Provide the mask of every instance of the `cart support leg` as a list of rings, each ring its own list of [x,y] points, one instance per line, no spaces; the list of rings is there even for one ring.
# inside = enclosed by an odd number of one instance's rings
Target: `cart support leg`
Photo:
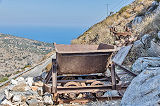
[[[116,87],[116,78],[115,69],[115,65],[116,64],[112,63],[111,68],[111,72],[112,84],[112,89],[114,89],[115,91]]]
[[[52,93],[57,93],[57,67],[55,62],[55,65],[53,61],[52,64],[53,62],[52,67]]]

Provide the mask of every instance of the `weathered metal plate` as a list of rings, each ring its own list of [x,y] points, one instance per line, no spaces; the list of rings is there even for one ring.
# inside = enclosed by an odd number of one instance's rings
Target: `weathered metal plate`
[[[123,65],[122,64],[126,57],[133,45],[129,45],[129,46],[122,47],[114,57],[112,61],[117,64],[119,65]]]
[[[56,54],[57,52],[57,57],[56,61],[58,66],[58,73],[61,74],[82,74],[80,75],[87,74],[100,73],[104,73],[106,70],[106,66],[109,56],[113,53],[111,52],[115,51],[115,47],[110,45],[103,44],[97,45],[67,45],[55,44]]]
[[[58,44],[54,44],[56,52],[59,53],[63,54],[70,53],[89,53],[104,52],[111,52],[116,51],[116,47],[111,45],[104,44],[96,45],[81,45],[83,44],[77,45],[79,44],[73,45],[68,45]]]
[[[64,56],[58,53],[57,54],[58,73],[61,74],[88,74],[99,73],[103,73],[107,70],[104,69],[106,69],[107,59],[111,54],[112,53],[107,53],[103,55],[81,55],[75,56],[77,55],[71,56],[73,55],[69,56]]]

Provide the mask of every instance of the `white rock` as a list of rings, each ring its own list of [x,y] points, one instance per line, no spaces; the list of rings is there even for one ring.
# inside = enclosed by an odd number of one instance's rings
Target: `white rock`
[[[28,84],[31,88],[33,81],[34,83],[33,78],[34,77],[29,77],[27,78],[26,79],[26,84]]]
[[[147,43],[150,39],[152,36],[148,34],[146,34],[141,38],[141,42],[145,44],[147,44]]]
[[[136,40],[138,41],[135,41],[133,47],[136,48],[140,47],[144,47],[144,45],[140,40]]]
[[[118,91],[116,90],[111,90],[113,91],[109,91],[105,92],[106,93],[102,96],[106,97],[119,96]]]
[[[13,94],[6,89],[5,88],[4,94],[5,92],[5,97],[9,100],[12,98]]]
[[[132,66],[132,71],[139,74],[140,73],[148,67],[159,67],[160,65],[160,57],[142,57],[138,58]]]
[[[141,23],[143,18],[141,17],[135,17],[135,18],[132,22],[133,26],[134,25]]]
[[[16,86],[11,84],[7,86],[7,88],[9,91],[13,91],[11,90]]]
[[[156,14],[158,14],[160,10],[160,5],[159,5],[156,10]]]
[[[21,95],[14,95],[12,100],[14,101],[12,102],[21,102]]]
[[[21,82],[25,81],[24,80],[24,78],[22,77],[18,77],[16,80],[16,81]]]
[[[160,77],[160,67],[155,67],[153,68],[149,67],[151,68],[147,68],[141,72],[138,76],[134,78],[129,86],[126,91],[123,97],[121,102],[121,106],[159,106],[158,103],[160,99],[160,79],[159,81]]]
[[[160,40],[160,30],[158,33],[158,37]]]
[[[4,105],[15,106],[13,105],[12,104],[12,103],[6,99],[4,101],[3,100],[1,104]]]
[[[49,105],[53,105],[52,96],[49,94],[44,94],[46,95],[42,98],[44,99],[44,104]]]
[[[150,47],[147,51],[149,56],[154,57],[159,57],[160,55],[160,45],[157,41],[157,43],[155,43],[154,38],[151,42]]]
[[[151,5],[152,6],[158,5],[160,4],[156,1],[153,1]]]
[[[25,89],[25,91],[31,90],[32,89],[28,86],[26,86]]]
[[[12,85],[17,85],[18,83],[16,80],[12,79],[11,82]]]
[[[38,106],[38,100],[36,99],[30,99],[32,100],[27,100],[26,103],[30,106]]]

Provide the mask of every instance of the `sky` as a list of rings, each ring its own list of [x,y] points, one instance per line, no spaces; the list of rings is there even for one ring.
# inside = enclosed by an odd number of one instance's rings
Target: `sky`
[[[35,26],[56,27],[89,27],[98,22],[104,19],[107,15],[107,3],[109,11],[113,11],[115,12],[119,10],[122,7],[134,1],[135,0],[0,0],[0,26]]]

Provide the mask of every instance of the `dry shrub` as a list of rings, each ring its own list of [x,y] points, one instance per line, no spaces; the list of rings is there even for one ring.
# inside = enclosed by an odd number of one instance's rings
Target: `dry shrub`
[[[50,71],[52,67],[52,63],[49,63],[46,67],[46,72],[49,72]]]

